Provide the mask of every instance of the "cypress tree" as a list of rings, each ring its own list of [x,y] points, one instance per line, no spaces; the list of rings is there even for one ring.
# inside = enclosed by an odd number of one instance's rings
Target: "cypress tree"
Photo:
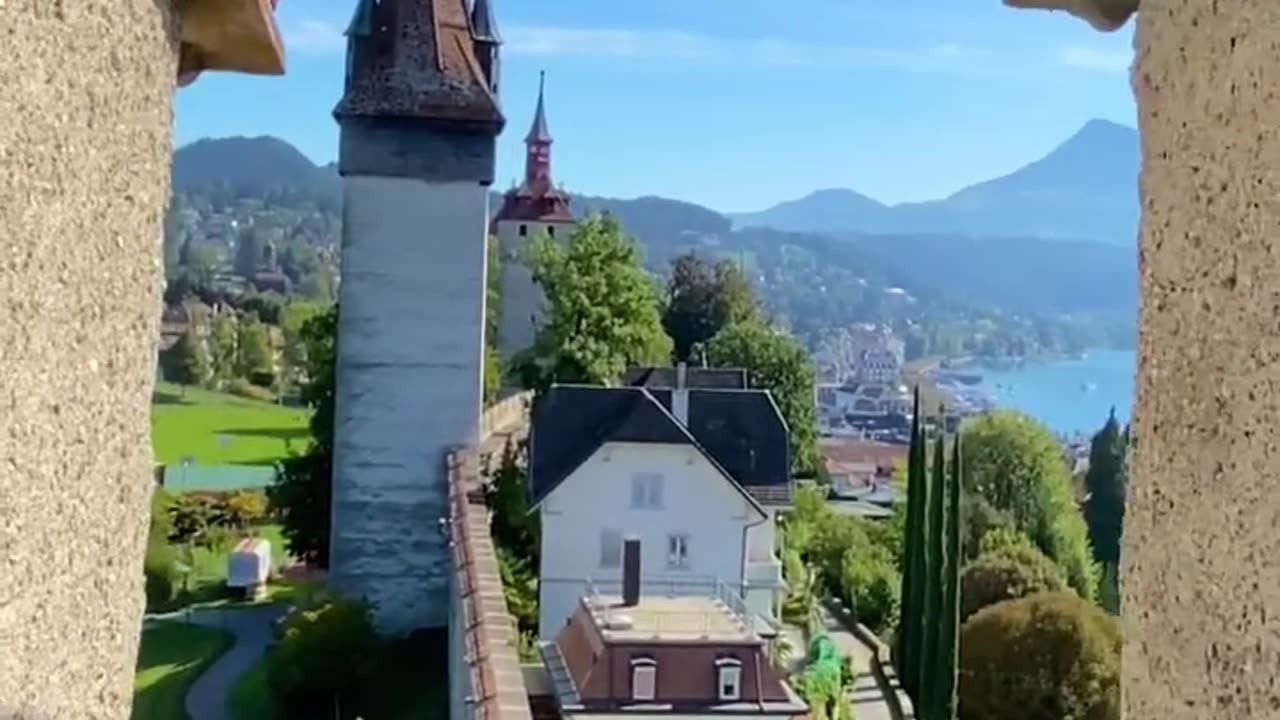
[[[933,708],[932,700],[936,691],[936,671],[941,609],[943,598],[945,493],[946,483],[944,463],[945,441],[940,433],[934,444],[933,466],[928,485],[926,531],[926,580],[924,584],[924,605],[922,638],[919,663],[921,668],[917,703],[926,708],[925,720],[934,720],[928,714]]]
[[[947,561],[944,598],[941,610],[939,640],[937,651],[938,663],[933,709],[926,720],[954,720],[957,711],[960,593],[959,588],[963,551],[960,521],[961,473],[962,464],[960,439],[958,434],[953,441],[950,471],[947,486],[948,493],[946,553]]]
[[[920,560],[923,549],[923,525],[926,485],[923,476],[923,445],[920,423],[920,397],[918,386],[914,395],[911,437],[908,453],[907,480],[907,509],[905,521],[902,566],[903,573],[897,655],[896,660],[903,687],[911,697],[915,698],[919,663],[918,645],[921,607],[917,599],[923,578]]]

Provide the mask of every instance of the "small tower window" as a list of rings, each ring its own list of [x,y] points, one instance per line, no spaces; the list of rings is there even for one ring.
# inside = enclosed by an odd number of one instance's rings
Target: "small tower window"
[[[547,229],[548,235],[553,238],[555,237],[555,227],[550,225]]]
[[[741,661],[736,658],[727,657],[716,660],[717,684],[718,700],[723,701],[736,701],[741,699]]]
[[[526,237],[528,234],[528,226],[524,224],[520,224],[518,232],[520,237]]]
[[[653,658],[645,657],[636,657],[631,660],[632,686],[632,699],[638,701],[653,701],[656,696],[656,662]]]

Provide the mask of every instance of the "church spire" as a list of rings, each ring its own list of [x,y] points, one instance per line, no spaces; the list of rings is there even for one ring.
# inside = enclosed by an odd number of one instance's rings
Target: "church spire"
[[[540,143],[550,145],[553,141],[548,129],[545,113],[544,93],[545,89],[545,70],[540,73],[539,91],[535,115],[530,131],[525,140],[527,145],[532,145]]]
[[[539,92],[534,120],[525,141],[527,149],[526,162],[525,185],[536,192],[544,192],[552,188],[551,171],[551,146],[553,141],[547,126],[544,97],[545,85],[545,71],[540,74]]]

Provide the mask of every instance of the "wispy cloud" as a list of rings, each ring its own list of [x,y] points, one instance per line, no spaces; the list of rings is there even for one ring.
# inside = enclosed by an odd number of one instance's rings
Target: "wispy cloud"
[[[1117,74],[1127,72],[1132,64],[1133,58],[1133,50],[1106,49],[1083,47],[1071,47],[1063,50],[1061,57],[1062,64],[1073,69]]]
[[[958,45],[948,44],[909,49],[872,47],[852,45],[823,45],[773,37],[741,39],[716,37],[683,31],[663,30],[640,31],[608,28],[576,28],[545,26],[517,26],[505,29],[506,41],[505,51],[514,55],[633,59],[700,63],[713,66],[792,68],[813,70],[830,69],[872,68],[927,72],[936,71],[964,72],[982,69],[982,56]]]
[[[342,50],[345,46],[345,39],[340,29],[335,25],[325,21],[313,19],[307,19],[283,28],[284,40],[288,50],[315,53],[328,53]]]

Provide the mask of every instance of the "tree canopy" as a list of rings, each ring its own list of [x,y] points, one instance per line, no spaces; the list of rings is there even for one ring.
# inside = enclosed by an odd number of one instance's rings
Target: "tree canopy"
[[[595,214],[581,221],[564,244],[543,234],[530,241],[525,260],[545,297],[546,312],[531,347],[514,357],[511,370],[524,387],[541,391],[555,382],[606,384],[616,381],[629,366],[664,364],[671,355],[671,341],[662,328],[656,287],[643,269],[638,249],[611,216]]]
[[[302,400],[313,412],[310,422],[312,441],[304,454],[291,456],[280,462],[274,484],[267,490],[271,505],[278,514],[292,556],[326,568],[329,554],[333,440],[334,436],[334,403],[336,384],[336,340],[338,309],[335,304],[325,312],[307,319],[300,329],[307,365],[307,380],[302,387]]]
[[[1019,532],[1006,530],[995,530],[983,538],[981,551],[977,558],[964,568],[961,578],[961,618],[966,619],[983,608],[1008,600],[1016,599],[1041,592],[1056,592],[1068,589],[1065,572]]]
[[[1120,720],[1120,661],[1122,637],[1115,619],[1071,592],[1037,594],[996,604],[979,611],[963,625],[960,647],[960,720]]]
[[[965,483],[968,490],[981,496],[993,507],[1008,516],[1015,528],[1024,533],[1047,555],[1066,571],[1070,585],[1086,599],[1095,598],[1098,581],[1098,569],[1093,560],[1084,521],[1075,499],[1064,454],[1053,434],[1040,423],[1018,412],[1001,410],[967,421],[962,430],[966,450]]]
[[[696,361],[692,354],[697,346],[707,341],[727,326],[754,318],[756,311],[756,301],[751,287],[736,264],[726,259],[715,261],[703,257],[691,251],[671,260],[671,273],[667,283],[662,322],[673,343],[673,356],[676,361]]]
[[[793,473],[817,473],[818,467],[815,372],[806,349],[792,336],[781,329],[755,320],[727,326],[706,344],[707,361],[713,366],[742,368],[747,371],[750,387],[770,390],[789,429]]]
[[[1089,467],[1085,477],[1085,484],[1088,495],[1085,514],[1096,559],[1100,562],[1111,563],[1119,561],[1123,522],[1125,512],[1126,456],[1125,440],[1113,408],[1107,422],[1092,438]]]

